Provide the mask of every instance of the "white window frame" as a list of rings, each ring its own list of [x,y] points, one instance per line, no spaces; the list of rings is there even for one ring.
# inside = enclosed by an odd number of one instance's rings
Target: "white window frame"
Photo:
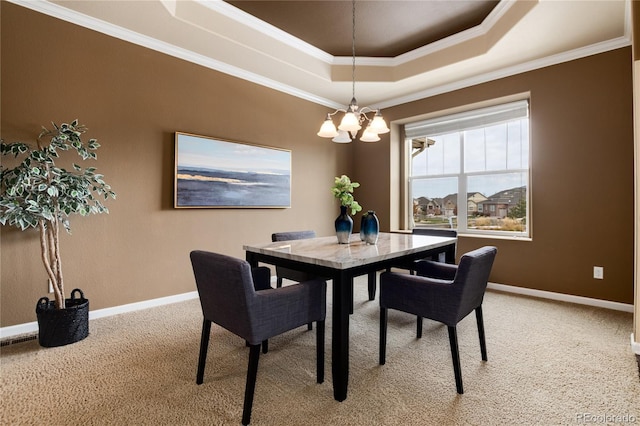
[[[459,234],[465,234],[490,237],[525,238],[531,238],[531,124],[528,125],[528,163],[524,169],[508,168],[504,170],[495,170],[464,173],[464,141],[463,130],[485,127],[529,116],[529,99],[522,99],[517,101],[505,102],[482,108],[475,108],[453,114],[443,114],[422,121],[405,124],[405,137],[408,171],[408,200],[407,217],[410,227],[424,228],[429,226],[414,224],[413,209],[414,195],[412,191],[414,180],[440,178],[458,178],[457,202],[458,210],[458,215],[464,214],[464,220],[457,220],[457,227],[453,225],[453,218],[449,218],[450,225],[457,230]],[[506,174],[525,173],[527,177],[526,190],[526,230],[521,232],[513,231],[467,229],[467,216],[469,212],[467,193],[467,178],[477,176]],[[412,169],[412,157],[411,140],[418,137],[431,137],[452,133],[460,130],[460,165],[458,173],[413,176]],[[491,205],[488,209],[495,211],[498,207]],[[487,121],[483,126],[483,119]],[[461,211],[461,206],[466,206]]]

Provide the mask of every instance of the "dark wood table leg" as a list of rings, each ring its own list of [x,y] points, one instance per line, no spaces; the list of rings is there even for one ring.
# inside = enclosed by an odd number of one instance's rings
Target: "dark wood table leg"
[[[347,398],[347,393],[349,373],[349,323],[350,301],[351,301],[350,292],[353,285],[353,278],[344,273],[338,273],[333,279],[332,336],[332,373],[334,392],[334,398],[338,401],[343,401]]]

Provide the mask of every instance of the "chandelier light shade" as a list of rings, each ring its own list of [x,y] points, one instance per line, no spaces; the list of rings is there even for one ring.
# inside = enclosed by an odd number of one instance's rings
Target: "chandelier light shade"
[[[332,139],[333,142],[338,143],[350,143],[352,140],[351,135],[346,131],[342,131],[342,130],[338,132],[337,136]]]
[[[326,119],[323,123],[317,135],[322,137],[329,138],[337,137],[338,136],[338,132],[329,114],[327,114],[327,118]]]
[[[371,123],[370,124],[371,130],[377,134],[382,134],[387,133],[391,130],[388,127],[379,110],[378,110],[375,115]]]
[[[338,109],[332,113],[328,113],[317,135],[326,138],[332,138],[332,141],[338,143],[348,143],[355,139],[358,133],[366,122],[366,127],[359,139],[364,142],[375,142],[380,140],[379,134],[383,134],[390,131],[379,109],[373,109],[369,107],[359,108],[355,96],[355,0],[352,0],[352,99],[349,105],[346,109]],[[345,113],[337,128],[334,123],[332,117],[339,112]]]
[[[376,142],[380,140],[380,138],[377,133],[373,130],[371,125],[370,125],[366,127],[366,128],[362,135],[361,134],[360,140],[364,142]]]
[[[349,132],[354,133],[358,132],[361,128],[359,115],[355,112],[347,111],[343,117],[337,129]]]

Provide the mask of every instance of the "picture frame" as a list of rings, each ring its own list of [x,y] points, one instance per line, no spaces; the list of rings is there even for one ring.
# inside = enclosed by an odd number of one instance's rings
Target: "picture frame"
[[[174,208],[291,208],[291,150],[257,145],[180,132],[175,132],[175,141]]]

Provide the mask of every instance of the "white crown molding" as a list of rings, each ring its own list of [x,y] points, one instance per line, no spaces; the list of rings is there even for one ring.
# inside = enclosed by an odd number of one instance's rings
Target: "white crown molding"
[[[455,34],[425,46],[420,47],[411,51],[390,59],[390,66],[398,66],[421,58],[455,46],[473,39],[487,35],[490,31],[516,2],[512,1],[500,1],[496,6],[481,24],[461,32]],[[536,4],[539,1],[535,0]]]
[[[330,65],[333,61],[334,57],[328,53],[294,36],[239,9],[221,0],[197,0],[195,1],[237,22],[250,27],[260,32],[264,35],[307,54]]]
[[[129,42],[166,54],[306,100],[321,105],[335,109],[342,108],[343,104],[258,74],[168,43],[75,11],[45,0],[6,0],[12,3]],[[631,44],[630,0],[625,0],[625,35],[619,38],[505,68],[423,90],[419,90],[407,95],[376,102],[377,107],[386,108],[502,78],[627,46]],[[334,65],[351,65],[352,57],[334,57],[220,0],[194,0],[199,3],[238,22],[257,28],[270,37],[302,51],[309,56]],[[486,33],[516,2],[502,1],[481,25],[395,58],[356,57],[357,65],[388,67],[416,59]],[[176,0],[163,0],[163,4],[169,11]]]
[[[382,67],[396,67],[449,48],[479,37],[485,36],[507,11],[516,3],[512,1],[501,1],[491,12],[481,24],[469,29],[455,34],[425,46],[420,47],[395,57],[367,57],[357,56],[355,61],[359,65]],[[195,0],[210,8],[240,23],[250,26],[265,35],[332,65],[352,65],[352,56],[333,56],[320,49],[301,40],[247,13],[220,0]]]
[[[7,1],[70,23],[94,30],[107,35],[181,59],[242,79],[318,104],[333,108],[341,108],[342,104],[333,101],[248,71],[174,45],[153,38],[84,14],[76,12],[56,4],[43,0],[7,0]]]
[[[631,45],[631,37],[626,35],[619,38],[599,43],[550,56],[534,60],[498,70],[478,75],[451,83],[431,88],[421,91],[414,92],[409,95],[396,98],[377,103],[379,108],[387,108],[461,89],[542,68],[590,56],[602,53]]]
[[[356,63],[360,65],[380,67],[397,67],[421,58],[455,46],[460,44],[486,35],[499,20],[515,3],[511,1],[501,1],[492,11],[481,24],[421,47],[394,57],[356,57]],[[353,60],[351,56],[333,57],[332,65],[351,65]]]

